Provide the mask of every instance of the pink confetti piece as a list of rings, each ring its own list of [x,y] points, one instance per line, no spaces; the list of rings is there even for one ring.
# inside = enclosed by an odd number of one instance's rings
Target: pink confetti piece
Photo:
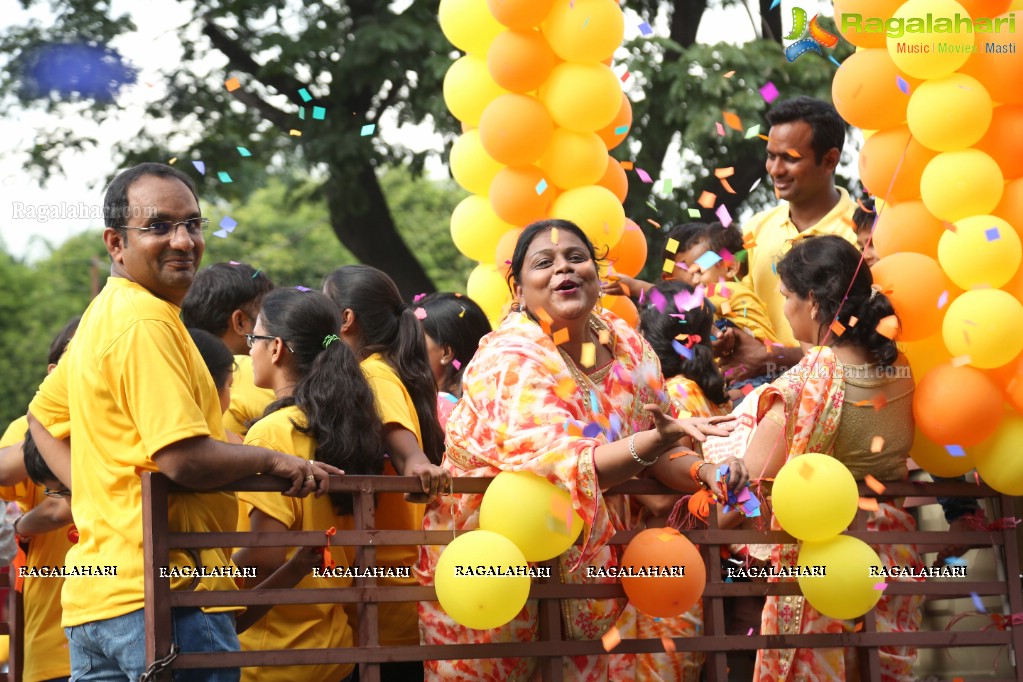
[[[947,290],[942,292],[942,293],[939,297],[937,306],[939,310],[944,308],[944,307],[948,302],[949,297],[949,293]]]
[[[750,627],[747,633],[747,636],[752,636],[754,633],[754,628],[752,627]]]
[[[723,125],[719,122],[715,122],[715,124],[716,130],[719,136],[725,136],[725,131]]]
[[[722,225],[727,229],[733,221],[726,206],[722,204],[716,209],[715,214]]]
[[[635,172],[642,182],[649,184],[653,182],[651,177],[643,168],[636,167]]]
[[[876,590],[883,591],[887,588],[887,583],[881,582],[874,585],[874,589]]]
[[[427,311],[423,308],[417,306],[414,311],[415,316],[420,320],[425,320],[428,316]]]
[[[771,103],[779,96],[779,92],[776,86],[770,81],[769,81],[759,89],[760,94],[767,103]]]
[[[454,367],[456,371],[460,370],[462,365],[460,361],[456,359],[452,359],[451,363],[453,367]]]

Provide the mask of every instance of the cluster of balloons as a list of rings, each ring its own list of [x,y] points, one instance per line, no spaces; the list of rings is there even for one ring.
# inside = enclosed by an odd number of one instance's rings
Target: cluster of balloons
[[[845,29],[842,34],[859,49],[837,71],[832,90],[836,108],[849,123],[864,129],[867,139],[859,159],[862,184],[885,203],[872,238],[881,260],[871,269],[875,279],[889,294],[902,324],[900,336],[918,381],[913,408],[919,431],[913,459],[929,473],[956,477],[976,467],[987,483],[1004,494],[1023,495],[1023,462],[1017,462],[1014,439],[1023,429],[1023,284],[1023,87],[1023,59],[1008,50],[1017,38],[1000,19],[1014,18],[1023,25],[1023,0],[835,0],[836,23],[842,30],[846,14],[906,21],[931,15],[933,21],[984,17],[1002,25],[1000,32],[909,33],[899,36]]]
[[[791,535],[802,541],[798,561],[800,567],[825,567],[824,575],[801,575],[798,580],[803,595],[816,610],[829,617],[845,620],[859,617],[874,608],[882,593],[877,589],[878,577],[871,577],[871,566],[881,567],[881,560],[871,547],[859,539],[840,534],[852,522],[858,507],[858,490],[854,477],[844,465],[836,459],[825,454],[809,453],[789,460],[777,474],[772,491],[773,513],[780,526]]]
[[[503,471],[495,477],[484,496],[479,515],[480,528],[460,536],[446,546],[438,560],[435,572],[435,585],[438,601],[451,618],[464,626],[476,629],[491,629],[506,624],[518,615],[527,601],[531,581],[525,571],[506,571],[510,567],[526,569],[528,562],[541,562],[557,557],[569,549],[582,531],[583,520],[573,507],[569,493],[542,477],[527,471]],[[505,575],[491,575],[491,568],[504,570]]]
[[[619,273],[635,277],[646,261],[646,242],[640,229],[625,217],[623,205],[629,185],[622,165],[607,153],[625,140],[632,122],[631,106],[609,64],[624,35],[624,16],[616,0],[441,0],[439,22],[448,41],[466,53],[451,65],[444,79],[443,94],[448,109],[463,125],[463,134],[453,145],[449,161],[452,174],[459,185],[473,194],[458,204],[451,217],[452,240],[463,255],[480,262],[468,279],[467,294],[479,303],[493,323],[499,321],[510,297],[505,277],[517,237],[525,225],[543,218],[563,218],[578,224],[600,251],[609,248],[609,259]],[[627,297],[604,304],[634,320],[637,316]]]

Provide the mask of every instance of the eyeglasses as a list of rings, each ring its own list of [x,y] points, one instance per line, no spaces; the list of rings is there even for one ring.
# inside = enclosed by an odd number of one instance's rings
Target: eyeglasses
[[[48,488],[44,488],[44,495],[54,498],[69,497],[72,495],[71,491],[67,489],[53,490]]]
[[[263,335],[249,334],[245,334],[247,346],[251,349],[253,345],[256,340],[273,340],[278,337]]]
[[[124,229],[132,229],[150,233],[157,237],[163,237],[176,232],[177,226],[184,225],[187,233],[191,236],[199,236],[206,230],[210,222],[209,218],[200,217],[178,222],[164,221],[153,222],[147,227],[119,226]]]

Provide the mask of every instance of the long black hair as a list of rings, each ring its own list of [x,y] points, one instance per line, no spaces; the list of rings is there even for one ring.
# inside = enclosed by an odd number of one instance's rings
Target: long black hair
[[[454,362],[445,366],[444,385],[441,389],[455,393],[460,385],[461,377],[465,367],[474,355],[482,338],[493,330],[483,310],[470,298],[461,294],[445,292],[428,294],[417,302],[417,306],[425,312],[420,321],[424,331],[438,346],[451,348]]]
[[[218,337],[202,329],[190,327],[186,328],[202,357],[218,391],[223,390],[229,377],[234,370],[235,364],[234,356],[224,342]]]
[[[361,336],[360,361],[378,352],[388,361],[409,393],[417,414],[423,445],[423,450],[430,462],[440,465],[444,450],[444,437],[436,413],[436,384],[429,364],[426,346],[419,322],[411,308],[404,302],[396,285],[387,274],[370,266],[357,264],[339,267],[324,279],[324,292],[333,302],[339,311],[350,309],[354,314]],[[341,324],[339,316],[335,333]]]
[[[899,355],[895,341],[877,332],[878,323],[884,318],[895,315],[894,308],[886,295],[872,288],[873,281],[870,269],[864,265],[860,267],[861,255],[857,248],[841,237],[828,235],[809,238],[800,241],[777,263],[777,272],[782,282],[788,290],[805,299],[813,298],[817,305],[820,325],[817,342],[821,342],[835,319],[846,328],[837,339],[834,345],[851,344],[866,349],[873,360],[885,367],[893,365]],[[857,318],[854,325],[850,322],[852,317]]]
[[[640,315],[640,330],[659,358],[663,374],[667,378],[681,375],[694,381],[711,402],[720,405],[728,402],[724,379],[715,363],[710,343],[714,319],[714,308],[706,298],[701,305],[687,310],[679,310],[674,299],[678,294],[685,293],[694,294],[694,288],[681,281],[669,280],[656,283],[653,288],[665,298],[663,309],[651,302],[643,306]],[[697,335],[701,339],[690,347],[693,356],[688,358],[679,354],[672,343],[679,334]]]
[[[340,315],[335,305],[322,293],[287,288],[273,290],[264,297],[259,317],[268,335],[281,338],[294,357],[298,377],[292,395],[278,400],[268,406],[264,416],[284,407],[294,405],[303,410],[307,425],[294,424],[297,429],[317,440],[315,459],[335,466],[352,475],[377,475],[383,472],[384,459],[383,454],[382,425],[373,406],[374,396],[353,352],[336,336],[340,326]],[[331,500],[340,514],[352,513],[352,496],[344,493],[331,493]]]

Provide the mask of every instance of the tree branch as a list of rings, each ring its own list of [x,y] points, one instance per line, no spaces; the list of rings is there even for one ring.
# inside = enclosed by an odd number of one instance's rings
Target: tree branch
[[[298,106],[306,104],[299,99],[298,90],[302,88],[303,84],[297,80],[282,74],[272,77],[261,76],[262,66],[254,60],[250,53],[235,40],[229,36],[209,18],[205,18],[202,33],[209,38],[214,48],[223,53],[228,59],[231,66],[250,75],[265,85],[272,87]]]

